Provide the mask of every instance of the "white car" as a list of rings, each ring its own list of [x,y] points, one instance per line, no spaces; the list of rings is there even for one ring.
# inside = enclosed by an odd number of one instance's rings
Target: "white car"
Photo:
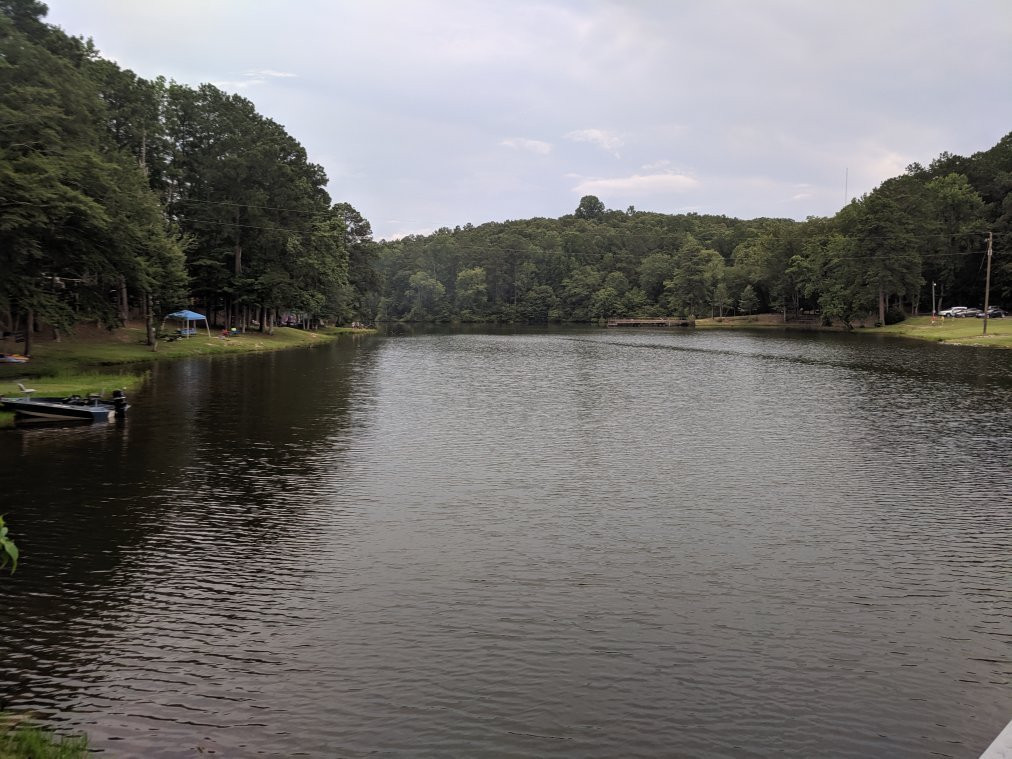
[[[963,306],[954,306],[947,309],[939,312],[939,316],[944,317],[956,317],[962,312],[967,310],[967,307]]]

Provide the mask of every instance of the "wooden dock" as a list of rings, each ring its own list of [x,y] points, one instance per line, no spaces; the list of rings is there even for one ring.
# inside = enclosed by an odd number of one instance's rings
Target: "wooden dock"
[[[679,318],[615,318],[607,320],[607,327],[647,327],[658,328],[681,327],[694,327],[694,319],[677,317]]]

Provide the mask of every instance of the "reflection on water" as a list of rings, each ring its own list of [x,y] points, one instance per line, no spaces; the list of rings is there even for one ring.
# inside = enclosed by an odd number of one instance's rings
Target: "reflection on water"
[[[117,755],[175,756],[200,750],[233,755],[630,756],[977,756],[1010,717],[1012,402],[1010,355],[847,336],[518,330],[350,339],[308,351],[160,366],[123,427],[16,431],[0,436],[4,506],[24,554],[17,575],[0,579],[5,619],[0,646],[0,707],[39,710],[60,725],[88,730],[94,746]]]

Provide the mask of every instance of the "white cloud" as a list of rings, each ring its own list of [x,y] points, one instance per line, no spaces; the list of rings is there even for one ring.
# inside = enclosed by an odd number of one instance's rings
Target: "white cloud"
[[[261,69],[259,70],[249,70],[243,73],[244,76],[257,79],[270,78],[292,78],[298,76],[294,73],[282,72],[269,69]]]
[[[601,129],[592,128],[570,131],[565,136],[566,139],[576,142],[586,142],[597,146],[618,156],[616,150],[624,145],[623,139],[616,133]]]
[[[270,79],[287,78],[296,78],[296,74],[267,69],[255,69],[242,72],[243,79],[235,80],[226,80],[212,81],[211,84],[225,91],[240,91],[248,89],[252,87],[266,84]]]
[[[671,164],[672,161],[665,159],[660,160],[645,164],[641,165],[641,169],[645,171],[654,171],[658,169],[662,169]]]
[[[667,173],[640,175],[636,174],[626,177],[585,179],[572,189],[581,194],[620,194],[632,196],[648,196],[684,192],[699,186],[699,181],[685,174]]]
[[[552,146],[550,143],[538,140],[521,138],[508,138],[501,141],[499,144],[510,148],[527,151],[541,155],[548,155],[552,150]]]
[[[381,238],[391,241],[399,240],[409,236],[428,236],[436,231],[436,227],[423,227],[407,228],[402,226],[398,229],[398,223],[389,221],[385,224],[396,230],[386,234]]]
[[[224,91],[240,91],[248,88],[266,83],[266,79],[247,79],[245,80],[221,80],[209,82],[214,86]]]
[[[859,170],[863,170],[876,184],[888,178],[902,174],[906,166],[913,162],[912,158],[887,149],[880,149],[876,150],[870,150],[857,162]]]

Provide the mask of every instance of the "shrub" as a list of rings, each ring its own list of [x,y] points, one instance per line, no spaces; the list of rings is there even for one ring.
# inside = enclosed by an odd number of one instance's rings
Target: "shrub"
[[[899,306],[892,306],[887,311],[885,317],[885,324],[888,325],[900,323],[905,320],[906,316],[905,312]]]

